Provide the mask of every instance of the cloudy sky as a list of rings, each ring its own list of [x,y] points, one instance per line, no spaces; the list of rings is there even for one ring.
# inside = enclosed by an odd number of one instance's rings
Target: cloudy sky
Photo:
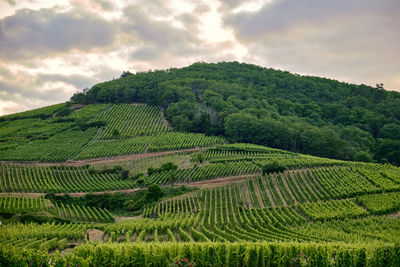
[[[206,1],[192,0],[0,0],[0,115],[16,112],[65,101],[76,91],[119,76],[125,69],[132,72],[186,66],[194,62],[240,61],[302,74],[322,76],[353,83],[375,84],[384,83],[386,89],[400,91],[400,0],[338,0],[332,1],[310,0],[212,0]]]

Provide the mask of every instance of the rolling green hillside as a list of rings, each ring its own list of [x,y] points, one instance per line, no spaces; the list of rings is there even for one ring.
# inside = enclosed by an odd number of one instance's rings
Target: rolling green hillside
[[[27,112],[1,117],[0,124],[0,160],[15,161],[32,161],[55,162],[135,154],[146,152],[152,152],[208,146],[225,142],[222,138],[207,136],[202,134],[179,132],[173,131],[163,118],[160,110],[153,106],[138,104],[99,104],[82,106],[78,105],[70,106],[60,104]]]
[[[232,63],[207,64],[199,63],[186,68],[135,74],[125,73],[122,78],[94,86],[88,93],[75,95],[70,102],[0,117],[0,265],[9,266],[400,266],[400,167],[387,162],[398,163],[396,130],[399,125],[397,109],[398,94],[314,77],[304,77],[244,64]],[[347,112],[339,114],[338,110],[330,115],[325,112],[334,106]],[[379,117],[379,125],[374,125],[369,116]],[[367,106],[376,101],[375,108]]]
[[[32,261],[39,262],[51,258],[60,262],[94,266],[121,263],[140,265],[144,262],[164,267],[178,258],[186,258],[200,266],[207,265],[211,251],[213,262],[223,266],[286,265],[300,264],[314,266],[381,266],[385,263],[395,267],[399,260],[400,238],[400,168],[389,165],[342,161],[315,157],[249,144],[224,144],[195,151],[187,151],[118,163],[131,172],[126,179],[122,177],[119,168],[109,169],[117,163],[95,163],[90,166],[76,167],[71,166],[3,163],[0,170],[1,182],[0,213],[4,221],[0,235],[2,246],[0,255],[16,262]],[[100,195],[85,195],[89,192],[134,189],[132,194]],[[163,187],[167,185],[180,190],[182,184],[198,190],[184,191],[173,197]],[[38,253],[38,249],[45,251],[64,250],[69,247],[74,247],[73,256]],[[57,196],[43,196],[47,193],[61,193],[66,192],[84,192],[73,197]],[[139,178],[135,177],[139,168],[152,170]],[[162,192],[154,198],[154,192],[155,184],[161,185]],[[274,172],[264,166],[276,166],[284,168],[279,172]],[[124,217],[120,217],[116,207],[125,207]],[[176,168],[164,170],[165,163],[176,164]],[[29,250],[28,258],[23,258],[21,252]],[[130,253],[120,253],[121,249]]]
[[[348,160],[374,161],[400,165],[400,93],[387,91],[369,86],[349,84],[318,77],[302,76],[283,71],[269,69],[243,63],[231,62],[222,62],[217,64],[197,63],[184,68],[154,71],[132,74],[126,72],[120,78],[93,86],[86,94],[80,93],[73,96],[71,100],[77,103],[112,103],[139,102],[158,106],[165,110],[166,118],[174,129],[187,132],[199,132],[224,136],[235,142],[246,142],[324,157]]]

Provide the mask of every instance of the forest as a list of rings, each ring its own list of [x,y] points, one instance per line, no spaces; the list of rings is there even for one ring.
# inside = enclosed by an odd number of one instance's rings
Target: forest
[[[183,68],[175,68],[135,73],[123,72],[120,78],[97,84],[84,92],[74,94],[69,104],[118,103],[126,103],[139,102],[160,107],[164,112],[169,123],[175,130],[187,132],[200,132],[209,135],[223,136],[233,142],[253,143],[286,150],[337,159],[384,163],[400,165],[400,93],[364,85],[350,84],[324,78],[298,75],[283,71],[237,62],[224,62],[213,64],[199,62]]]

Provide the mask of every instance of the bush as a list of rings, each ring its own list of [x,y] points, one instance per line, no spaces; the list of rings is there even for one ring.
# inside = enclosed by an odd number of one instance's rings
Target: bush
[[[282,172],[285,170],[286,170],[286,165],[283,164],[278,162],[279,161],[273,161],[272,163],[264,164],[266,165],[262,166],[262,173],[263,175],[271,173]]]
[[[121,173],[121,179],[125,180],[128,179],[129,173],[129,171],[127,170],[122,170]]]
[[[131,177],[132,182],[133,181],[136,181],[144,176],[144,174],[142,173],[138,173],[134,175]]]
[[[151,202],[159,200],[161,198],[163,194],[160,186],[156,184],[153,184],[149,186],[146,193],[146,198],[145,196],[146,201]]]
[[[163,163],[160,168],[157,168],[149,167],[147,172],[149,176],[156,173],[166,171],[172,171],[177,169],[178,167],[177,165],[172,162],[165,162],[167,163]]]
[[[65,107],[57,111],[55,115],[57,116],[55,117],[65,117],[72,113],[73,111],[73,110],[67,107]]]
[[[205,159],[205,157],[203,153],[197,153],[194,158],[194,161],[201,163],[203,163]]]
[[[112,135],[114,138],[118,138],[120,135],[119,131],[117,129],[113,129],[112,134]]]
[[[356,161],[363,162],[372,162],[373,160],[372,155],[369,153],[365,151],[358,151],[360,152],[356,153],[354,160]]]
[[[177,165],[172,162],[167,162],[163,164],[162,164],[160,168],[161,171],[166,171],[175,170],[179,167]]]

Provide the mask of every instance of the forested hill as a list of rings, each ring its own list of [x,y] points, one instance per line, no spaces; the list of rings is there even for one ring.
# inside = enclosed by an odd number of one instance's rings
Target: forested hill
[[[88,92],[75,94],[71,99],[73,103],[108,103],[141,102],[162,107],[171,126],[180,131],[202,132],[212,135],[223,135],[236,142],[248,142],[325,157],[350,160],[386,162],[400,165],[400,93],[387,91],[363,85],[354,85],[317,77],[302,76],[283,71],[259,67],[254,65],[222,62],[217,64],[196,63],[184,68],[153,71],[134,74],[123,72],[121,78],[95,85]]]

